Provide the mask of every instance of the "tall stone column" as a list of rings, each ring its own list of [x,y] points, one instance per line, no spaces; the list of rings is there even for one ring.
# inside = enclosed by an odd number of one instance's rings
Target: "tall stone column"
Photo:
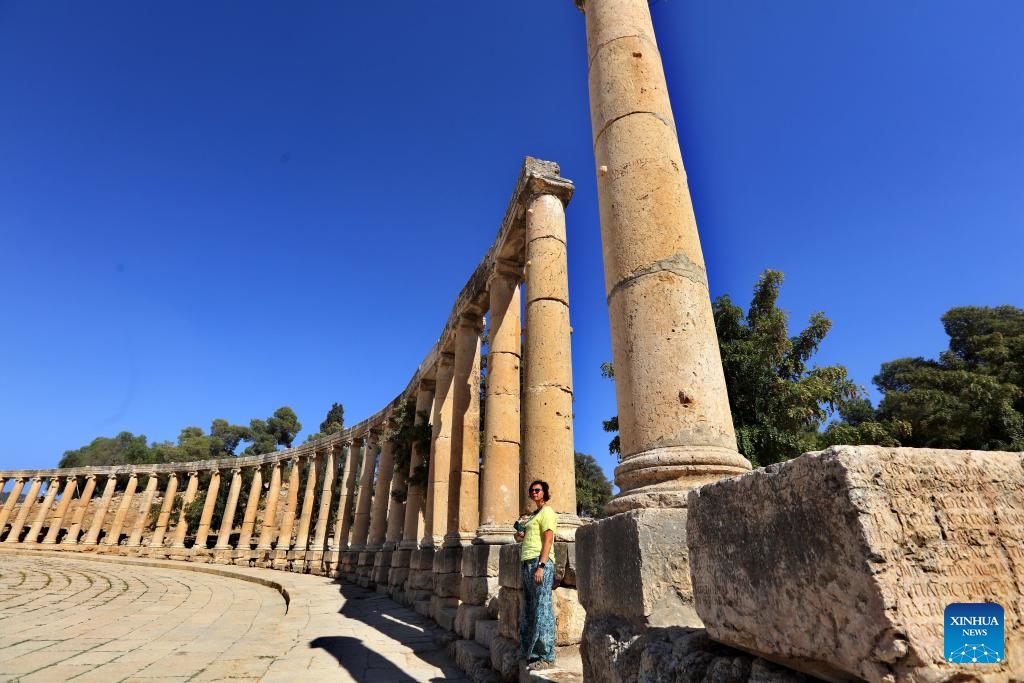
[[[345,460],[341,493],[339,497],[334,544],[336,551],[347,550],[350,546],[350,534],[354,519],[352,508],[357,478],[357,463],[359,458],[361,437],[353,437],[353,441],[348,446],[348,451]]]
[[[14,484],[10,493],[6,499],[2,508],[0,508],[0,533],[2,533],[13,509],[24,487],[25,477],[17,477],[13,479]]]
[[[177,492],[178,480],[178,474],[173,472],[169,474],[162,502],[153,533],[147,547],[153,547],[157,548],[162,547],[164,538],[169,521]]]
[[[304,554],[308,546],[309,532],[316,495],[317,471],[317,459],[315,454],[306,458],[307,466],[301,513],[296,534],[295,551]]]
[[[481,523],[476,535],[478,543],[499,544],[513,542],[514,524],[518,516],[522,487],[520,483],[521,331],[520,315],[521,303],[519,285],[522,267],[513,263],[499,261],[489,281],[489,313],[490,321],[484,435],[484,463],[481,486]]]
[[[125,547],[139,547],[142,543],[142,539],[148,520],[152,504],[158,485],[158,476],[154,473],[149,473],[147,483],[140,500],[139,509],[128,541]]]
[[[236,467],[231,469],[231,480],[225,507],[217,537],[217,541],[214,548],[216,550],[224,550],[231,549],[230,538],[242,483],[241,469]]]
[[[364,550],[366,545],[369,527],[369,518],[372,499],[374,477],[378,452],[378,434],[374,432],[368,432],[363,457],[357,501],[356,512],[350,549],[355,550]]]
[[[189,505],[195,500],[198,490],[198,482],[199,474],[195,471],[191,471],[187,474],[189,478],[182,499],[182,503],[174,533],[173,542],[171,547],[180,549],[185,547],[185,541],[188,529],[188,522],[186,516],[186,511]]]
[[[404,494],[407,501],[408,491],[408,472],[407,468],[395,466],[388,498],[388,508],[386,516],[386,522],[384,550],[396,550],[402,538],[406,512],[406,503],[399,501],[396,497]]]
[[[425,506],[425,485],[413,481],[414,474],[422,467],[425,454],[420,451],[418,446],[414,444],[408,474],[408,483],[402,537],[399,547],[403,549],[415,550],[424,534]],[[416,396],[414,425],[422,425],[429,416],[434,399],[435,381],[426,380],[420,383]]]
[[[72,516],[68,532],[62,542],[62,545],[77,545],[79,535],[86,511],[91,501],[95,489],[96,481],[96,474],[90,474],[86,476],[86,482],[79,498],[74,512]]]
[[[456,331],[452,410],[452,449],[449,480],[449,498],[445,546],[467,545],[473,541],[479,522],[479,485],[480,433],[479,414],[480,356],[482,321],[478,311],[470,310],[463,313]]]
[[[120,541],[120,534],[138,483],[138,477],[137,473],[133,471],[130,475],[119,505],[111,524],[110,532],[104,537],[104,546],[118,546]]]
[[[20,507],[13,523],[3,543],[15,543],[19,542],[20,536],[26,520],[30,511],[38,496],[38,493],[42,483],[42,477],[37,475],[32,477],[28,493],[26,495],[24,501]],[[0,532],[2,532],[2,527],[0,527]]]
[[[246,506],[243,515],[243,520],[239,538],[237,545],[237,550],[249,551],[258,507],[259,497],[262,491],[262,474],[260,466],[252,467],[253,474],[249,490],[246,501]]]
[[[272,464],[269,485],[264,510],[264,514],[257,549],[263,551],[270,550],[274,537],[277,506],[280,495],[281,481],[281,465],[279,461]]]
[[[193,548],[204,550],[207,548],[208,538],[213,514],[218,496],[221,476],[219,470],[215,469],[211,471],[210,480],[204,502]]]
[[[284,511],[278,532],[275,550],[280,551],[287,551],[291,545],[298,501],[298,493],[300,474],[300,466],[298,457],[292,457],[289,471],[288,488]]]
[[[51,545],[55,543],[63,522],[67,517],[67,511],[72,501],[77,485],[77,479],[74,477],[69,477],[65,485],[55,511],[51,518],[49,527],[46,536],[42,542],[44,545]]]
[[[50,477],[44,499],[37,511],[35,517],[29,530],[25,537],[25,543],[36,543],[38,539],[44,523],[46,515],[51,509],[53,502],[60,487],[60,477]]]
[[[436,389],[432,409],[432,433],[424,529],[424,535],[421,541],[421,548],[436,548],[442,545],[446,528],[448,506],[450,465],[451,461],[454,365],[454,353],[442,352],[437,363]]]
[[[391,499],[390,494],[391,484],[394,472],[394,447],[388,438],[383,438],[381,446],[380,457],[373,501],[372,502],[369,534],[366,550],[381,550],[386,539],[388,503]]]
[[[550,503],[560,515],[568,533],[577,525],[576,508],[572,411],[572,383],[565,218],[562,199],[550,194],[540,194],[528,206],[526,219],[527,259],[525,287],[524,393],[523,408],[524,412],[523,485],[537,479],[549,482],[552,497]],[[536,510],[521,490],[521,514],[531,514]]]
[[[323,469],[323,481],[320,496],[320,501],[314,535],[312,550],[319,552],[325,551],[326,535],[330,512],[330,505],[332,497],[332,488],[336,475],[334,460],[334,454],[336,446],[329,446],[322,457]]]
[[[748,461],[738,454],[717,340],[703,258],[660,57],[647,0],[585,0],[592,122],[598,183],[606,290],[609,308],[622,458],[614,477],[621,491],[606,508],[611,513],[646,507],[685,507],[688,492],[699,485],[750,469]]]

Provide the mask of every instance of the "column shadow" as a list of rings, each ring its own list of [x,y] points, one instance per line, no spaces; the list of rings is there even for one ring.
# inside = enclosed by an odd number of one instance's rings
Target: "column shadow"
[[[358,586],[342,584],[338,589],[345,601],[338,614],[365,624],[411,649],[416,658],[429,665],[441,669],[441,674],[427,680],[444,681],[453,677],[462,679],[465,675],[446,654],[443,644],[434,637],[438,627],[430,620],[396,603],[388,597]],[[401,683],[409,683],[425,680],[414,677],[400,667],[377,652],[360,638],[344,636],[317,637],[309,643],[310,648],[320,648],[332,655],[345,670],[357,681],[395,681]]]

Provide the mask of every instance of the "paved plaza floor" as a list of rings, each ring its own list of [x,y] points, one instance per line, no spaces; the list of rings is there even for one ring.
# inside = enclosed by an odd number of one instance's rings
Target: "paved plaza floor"
[[[438,643],[439,631],[433,622],[372,591],[336,583],[326,578],[271,570],[138,560],[111,556],[85,557],[68,553],[0,552],[0,681],[147,681],[398,681],[466,680]]]

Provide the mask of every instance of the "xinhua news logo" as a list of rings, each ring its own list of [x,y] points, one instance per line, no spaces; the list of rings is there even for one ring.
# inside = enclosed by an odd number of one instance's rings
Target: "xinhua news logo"
[[[944,609],[944,653],[948,662],[962,664],[1000,663],[1004,656],[1004,610],[1001,605],[994,603],[952,603]]]

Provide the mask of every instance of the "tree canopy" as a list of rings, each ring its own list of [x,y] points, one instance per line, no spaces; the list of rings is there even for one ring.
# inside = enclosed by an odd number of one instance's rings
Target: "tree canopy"
[[[612,486],[594,457],[588,454],[577,452],[574,456],[577,508],[579,514],[594,517],[599,517],[603,515],[603,507],[612,498]]]

